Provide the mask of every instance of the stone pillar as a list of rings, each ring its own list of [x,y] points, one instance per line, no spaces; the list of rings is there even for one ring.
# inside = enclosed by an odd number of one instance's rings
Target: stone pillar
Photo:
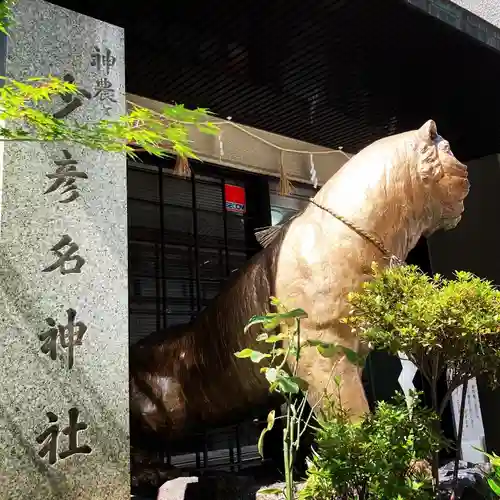
[[[109,154],[66,143],[5,142],[0,160],[0,499],[124,500],[130,498],[128,404],[128,338],[126,157],[120,154]],[[79,99],[56,98],[50,108],[57,117],[82,123],[117,117],[124,111],[124,31],[119,28],[39,0],[19,0],[15,7],[15,25],[7,42],[6,74],[18,80],[50,74],[74,80],[81,90]]]

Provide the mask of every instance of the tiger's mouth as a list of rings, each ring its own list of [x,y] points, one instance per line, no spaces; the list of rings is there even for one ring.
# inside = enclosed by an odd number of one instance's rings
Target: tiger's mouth
[[[468,169],[466,165],[461,163],[459,163],[456,165],[457,175],[458,175],[465,178],[468,178]]]
[[[468,169],[466,165],[458,161],[452,162],[447,162],[443,165],[446,176],[452,177],[457,177],[467,179],[468,177]]]

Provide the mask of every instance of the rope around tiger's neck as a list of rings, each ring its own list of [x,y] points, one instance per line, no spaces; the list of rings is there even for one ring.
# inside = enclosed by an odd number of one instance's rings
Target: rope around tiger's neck
[[[348,227],[359,235],[367,240],[375,246],[384,256],[388,261],[389,259],[390,266],[401,265],[405,263],[402,260],[387,249],[381,239],[358,226],[341,215],[328,208],[321,205],[312,198],[308,199],[312,204],[326,212],[343,223]]]

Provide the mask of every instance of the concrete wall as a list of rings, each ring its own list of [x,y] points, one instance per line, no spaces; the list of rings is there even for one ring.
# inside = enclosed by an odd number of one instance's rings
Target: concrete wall
[[[457,5],[469,11],[496,26],[500,28],[500,2],[497,0],[451,0]]]

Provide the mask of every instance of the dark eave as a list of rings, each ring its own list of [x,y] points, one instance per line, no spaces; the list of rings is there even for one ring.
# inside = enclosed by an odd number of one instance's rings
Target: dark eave
[[[181,102],[189,106],[207,107],[222,117],[230,116],[241,123],[329,147],[343,146],[347,151],[355,152],[378,137],[416,127],[429,118],[435,119],[442,134],[449,139],[456,154],[466,160],[500,151],[500,54],[469,36],[409,5],[403,0],[318,0],[311,2],[292,0],[213,0],[209,2],[148,0],[128,8],[116,0],[60,0],[55,3],[126,28],[127,91],[166,102]]]

